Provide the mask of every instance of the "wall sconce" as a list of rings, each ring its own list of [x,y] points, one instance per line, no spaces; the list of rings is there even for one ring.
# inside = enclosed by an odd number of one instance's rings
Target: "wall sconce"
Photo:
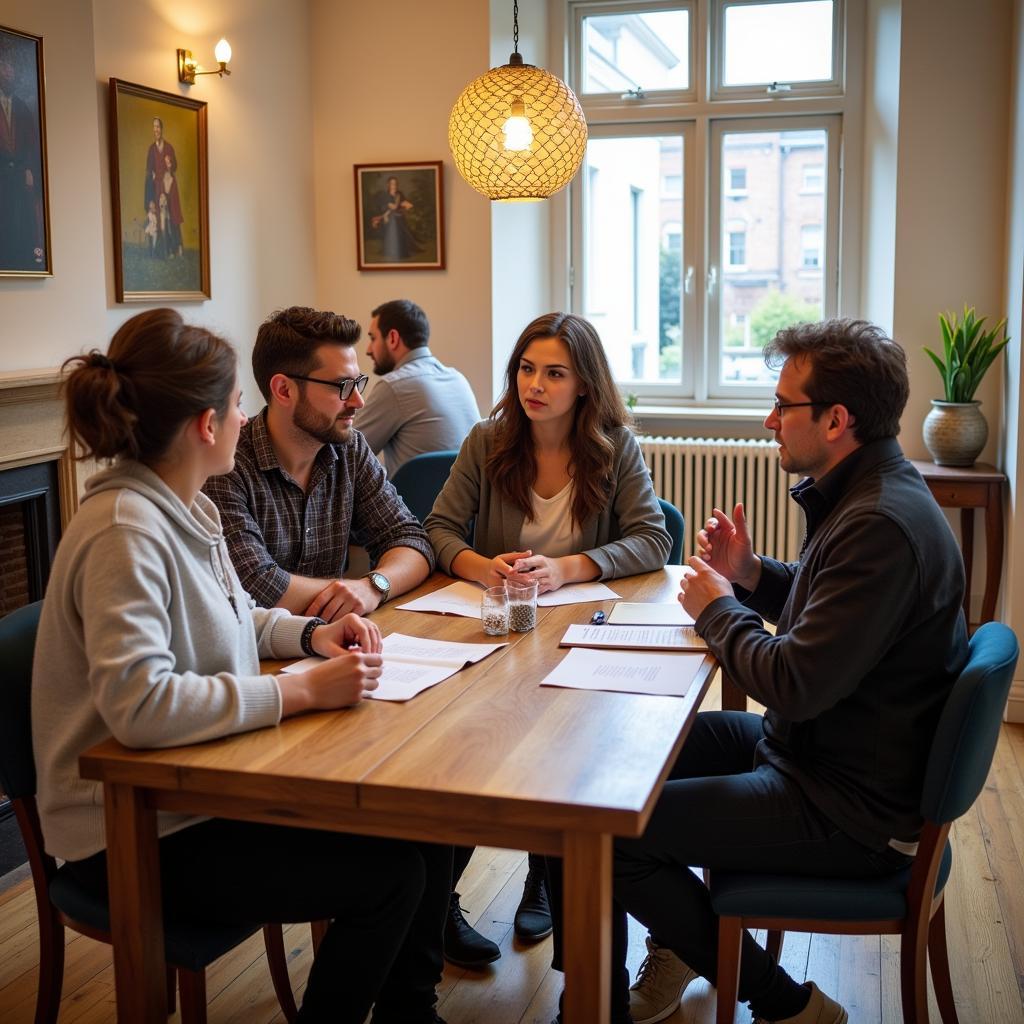
[[[190,50],[177,48],[178,79],[181,83],[192,85],[198,75],[216,74],[221,77],[232,74],[227,66],[232,57],[232,48],[225,38],[221,38],[215,46],[214,56],[219,65],[218,69],[210,71],[199,71]]]

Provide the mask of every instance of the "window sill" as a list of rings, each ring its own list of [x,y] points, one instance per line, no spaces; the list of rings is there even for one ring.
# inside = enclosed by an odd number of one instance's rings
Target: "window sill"
[[[764,419],[771,401],[766,399],[761,408],[750,408],[731,406],[688,405],[668,406],[637,405],[633,411],[639,434],[653,436],[758,439],[769,437],[764,428]]]

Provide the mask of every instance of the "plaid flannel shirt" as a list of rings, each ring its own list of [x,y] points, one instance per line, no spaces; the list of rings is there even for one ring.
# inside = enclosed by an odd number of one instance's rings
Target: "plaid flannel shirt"
[[[266,429],[266,408],[241,430],[233,472],[208,479],[203,489],[218,506],[232,562],[244,587],[262,607],[274,607],[285,593],[292,573],[309,577],[335,579],[343,577],[350,542],[366,547],[373,565],[392,547],[408,547],[419,552],[433,569],[435,556],[425,531],[398,494],[360,433],[353,430],[349,442],[324,445],[317,454],[306,492],[281,468]]]

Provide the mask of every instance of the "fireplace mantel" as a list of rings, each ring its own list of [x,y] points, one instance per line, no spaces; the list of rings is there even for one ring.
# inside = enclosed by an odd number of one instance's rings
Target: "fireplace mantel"
[[[66,527],[78,506],[78,476],[74,459],[70,455],[64,435],[64,411],[60,396],[61,371],[58,367],[42,369],[0,372],[0,471],[50,461],[58,462],[59,489],[62,529]]]

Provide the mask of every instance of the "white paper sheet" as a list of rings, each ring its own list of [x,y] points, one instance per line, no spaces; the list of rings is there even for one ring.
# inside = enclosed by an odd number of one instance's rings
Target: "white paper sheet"
[[[573,624],[568,627],[560,642],[561,646],[573,646],[599,648],[654,650],[706,651],[708,645],[698,636],[692,626],[638,626]]]
[[[481,612],[480,602],[483,588],[467,581],[457,581],[449,585],[412,601],[396,606],[401,610],[460,615],[466,617],[480,618]],[[591,583],[569,584],[559,590],[538,596],[538,606],[545,607],[616,599],[619,595],[602,583]]]
[[[370,699],[405,702],[428,688],[448,678],[467,665],[483,659],[508,643],[466,643],[439,641],[393,633],[383,639],[383,666],[377,689],[368,695]],[[325,660],[319,657],[310,657],[285,667],[281,672],[301,672]]]
[[[547,686],[673,696],[685,696],[693,684],[703,659],[702,654],[656,654],[573,648],[540,685]]]
[[[677,601],[666,603],[648,603],[619,601],[613,608],[607,619],[608,624],[629,625],[693,625],[695,620],[687,613]]]

